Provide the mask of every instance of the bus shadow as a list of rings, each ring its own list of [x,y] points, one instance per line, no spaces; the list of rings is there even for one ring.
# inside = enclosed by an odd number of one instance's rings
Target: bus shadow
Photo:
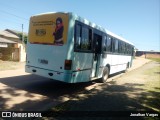
[[[31,93],[34,93],[47,96],[47,97],[52,98],[58,97],[64,95],[71,94],[85,90],[85,88],[98,83],[103,83],[99,80],[101,80],[101,78],[93,80],[93,81],[77,83],[67,83],[59,81],[53,80],[43,77],[35,75],[31,74],[33,75],[16,76],[14,77],[0,78],[0,83],[2,83],[10,87],[12,87],[18,89],[24,90]],[[109,76],[109,79],[121,74],[121,72],[114,74]],[[10,92],[12,91],[7,91]]]
[[[22,76],[8,77],[4,78],[0,78],[0,88],[0,104],[0,110],[33,110],[33,108],[36,110],[40,110],[47,104],[52,105],[52,106],[56,104],[55,101],[58,102],[63,102],[63,97],[67,97],[68,99],[69,100],[77,97],[77,95],[83,93],[83,92],[88,93],[89,93],[93,90],[99,91],[95,90],[99,87],[102,88],[101,85],[103,85],[106,87],[109,85],[105,84],[98,84],[100,83],[98,79],[90,82],[81,83],[77,83],[71,84],[49,79],[35,75],[24,75]],[[8,106],[9,103],[10,105],[10,101],[13,105],[14,106]],[[15,98],[23,99],[18,102],[18,99]],[[110,82],[113,85],[117,83]],[[12,101],[16,103],[14,105],[12,102]],[[36,108],[34,107],[32,106],[36,106]],[[35,97],[35,100],[31,100],[34,99]],[[88,89],[85,88],[90,88]],[[8,97],[5,96],[10,96]]]
[[[81,91],[85,89],[85,87],[89,86],[93,84],[95,84],[95,82],[76,83],[73,84],[61,82],[59,81],[53,80],[35,75],[23,75],[25,76],[20,76],[5,78],[0,78],[0,82],[10,87],[15,87],[13,88],[24,90],[31,93],[35,93],[39,94],[44,95],[50,98],[55,98],[63,95],[72,94],[76,92],[77,92]],[[7,91],[10,92],[12,91]]]
[[[60,99],[61,97],[66,96],[69,98],[70,96],[74,96],[77,93],[81,91],[85,90],[85,88],[94,84],[96,83],[92,82],[88,82],[84,83],[72,84],[61,82],[38,76],[34,75],[26,75],[22,76],[18,76],[5,78],[0,78],[0,103],[0,110],[33,110],[33,106],[37,106],[36,107],[34,110],[39,110],[45,106],[47,104],[55,105],[57,102],[64,101]],[[11,106],[9,106],[9,104],[14,104]]]

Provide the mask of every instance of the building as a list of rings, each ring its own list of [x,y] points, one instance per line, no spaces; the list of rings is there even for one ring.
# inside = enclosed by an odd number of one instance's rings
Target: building
[[[136,56],[140,57],[151,58],[160,58],[160,52],[158,51],[151,51],[153,50],[149,51],[138,51],[140,50],[136,51]]]
[[[17,34],[20,33],[20,32],[8,29],[7,29],[3,31],[0,31],[0,59],[3,60],[11,60],[16,61],[23,62],[26,60],[26,56],[25,43],[24,45],[20,39],[20,36]]]

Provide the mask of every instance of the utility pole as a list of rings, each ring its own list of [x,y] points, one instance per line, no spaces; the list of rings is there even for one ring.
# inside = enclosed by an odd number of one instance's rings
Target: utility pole
[[[23,30],[23,23],[22,25],[22,43],[24,43],[24,39]]]

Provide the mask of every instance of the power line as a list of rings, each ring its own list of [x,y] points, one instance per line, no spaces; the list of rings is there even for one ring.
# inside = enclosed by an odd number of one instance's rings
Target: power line
[[[25,25],[25,31],[28,31],[28,30],[26,30],[26,27],[28,29],[29,23],[29,21],[19,20],[16,18],[17,19],[13,18],[15,19],[10,19],[8,14],[3,14],[5,15],[1,15],[1,21],[0,25],[1,23],[0,29],[6,29],[7,28],[12,29],[16,29],[20,30],[22,24],[24,24]]]
[[[3,10],[0,10],[0,12],[8,14],[18,18],[21,19],[28,21],[30,20],[25,18],[24,18],[11,13],[7,12]]]
[[[24,24],[29,24],[29,21],[24,21],[13,19],[8,19],[8,17],[4,16],[2,17],[1,18],[1,23],[13,23],[18,25],[23,23]]]
[[[1,26],[0,29],[8,29],[6,28],[13,29],[19,29],[20,30],[21,29],[21,25],[12,26],[12,25],[5,24]]]

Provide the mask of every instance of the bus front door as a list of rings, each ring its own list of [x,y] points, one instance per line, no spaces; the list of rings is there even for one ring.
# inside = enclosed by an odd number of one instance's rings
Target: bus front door
[[[93,35],[94,39],[93,37],[94,48],[93,63],[92,68],[92,72],[91,77],[97,77],[97,73],[99,69],[100,59],[101,52],[102,40],[102,36],[98,34],[94,33]]]

